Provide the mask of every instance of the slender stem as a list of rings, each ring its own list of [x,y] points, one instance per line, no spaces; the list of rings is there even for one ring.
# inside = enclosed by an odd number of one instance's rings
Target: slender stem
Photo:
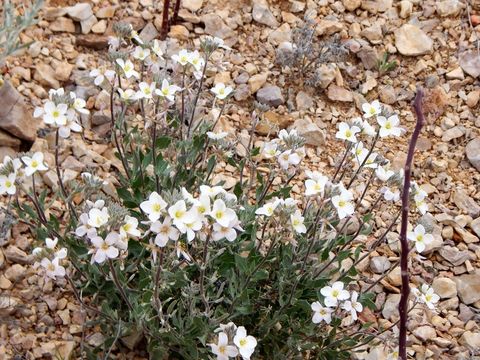
[[[39,218],[41,218],[42,222],[46,223],[48,222],[46,218],[46,216],[41,206],[40,205],[36,191],[35,178],[35,173],[33,173],[32,176],[32,187],[33,199],[35,200],[36,206],[36,210],[37,208]]]
[[[343,156],[341,160],[336,169],[336,171],[332,179],[332,183],[334,183],[339,172],[351,148],[353,143],[349,142],[347,147],[346,148]]]
[[[155,277],[154,297],[154,301],[157,308],[158,315],[162,320],[162,308],[161,303],[159,297],[159,290],[161,275],[163,265],[164,257],[164,248],[160,248],[159,264],[158,265]]]
[[[208,247],[210,240],[211,236],[210,233],[207,237],[204,245],[202,263],[200,273],[200,277],[199,281],[200,287],[200,292],[203,304],[204,304],[205,308],[205,314],[208,314],[210,310],[208,301],[207,300],[205,292],[204,284],[205,272],[207,264],[207,261]]]
[[[356,171],[350,180],[350,181],[346,187],[346,189],[349,189],[360,172],[361,171],[368,160],[375,147],[376,144],[379,138],[380,129],[379,128],[375,137],[371,147],[369,150],[369,151]]]
[[[170,0],[164,0],[164,3],[162,17],[162,21],[160,37],[161,40],[165,40],[167,36],[169,28],[169,14]]]
[[[127,295],[125,292],[124,288],[120,282],[117,275],[114,264],[113,263],[111,259],[108,260],[110,270],[114,283],[128,307],[130,311],[133,311],[133,307],[129,300]]]
[[[171,22],[171,24],[175,25],[178,19],[178,15],[181,3],[181,0],[176,0],[176,3],[175,3],[173,16]]]
[[[157,130],[157,125],[155,121],[153,121],[152,140],[152,159],[155,177],[156,189],[157,193],[160,193],[160,181],[159,177],[157,173],[156,154],[156,150]]]
[[[186,125],[185,120],[185,79],[186,67],[183,67],[182,76],[182,87],[181,106],[181,118],[179,122],[180,138],[182,141],[183,139],[183,126]],[[176,1],[179,2],[179,0]]]
[[[402,214],[400,235],[401,253],[400,261],[402,285],[401,290],[401,296],[399,304],[400,325],[399,328],[399,357],[403,360],[407,360],[407,313],[408,299],[410,292],[408,266],[408,257],[409,247],[407,239],[407,233],[409,209],[409,200],[411,180],[411,171],[416,143],[422,128],[425,122],[422,103],[423,95],[423,91],[419,87],[413,105],[417,119],[416,125],[410,141],[404,172],[404,183],[402,197]]]
[[[69,198],[64,185],[60,169],[59,156],[59,146],[60,148],[59,139],[59,128],[56,129],[55,144],[55,161],[56,171],[58,179],[58,183],[65,201],[70,212],[72,216],[76,219],[78,219],[74,208]]]
[[[189,137],[191,128],[194,120],[195,112],[199,98],[201,93],[207,67],[208,63],[209,57],[205,56],[205,63],[203,68],[201,77],[199,85],[193,104],[191,117],[189,122],[186,136],[187,138]]]

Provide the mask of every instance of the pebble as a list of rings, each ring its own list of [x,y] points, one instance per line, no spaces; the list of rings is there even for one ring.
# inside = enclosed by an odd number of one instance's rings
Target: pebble
[[[407,0],[403,0],[399,2],[400,8],[400,17],[404,19],[408,18],[411,14],[413,9],[413,5],[411,1]]]
[[[44,85],[51,88],[56,89],[60,87],[60,83],[59,82],[55,77],[55,71],[50,65],[43,63],[39,63],[35,68],[34,79],[40,83],[42,85]]]
[[[474,139],[468,143],[465,149],[466,156],[472,166],[480,172],[480,137]]]
[[[465,345],[471,348],[472,351],[477,351],[480,347],[480,332],[477,332],[467,331],[461,336],[460,341],[460,343]]]
[[[441,1],[436,1],[436,10],[439,15],[443,17],[451,16],[455,16],[459,13],[461,9],[461,5],[459,1],[457,0],[445,0]]]
[[[436,337],[436,333],[435,329],[430,326],[425,325],[423,326],[416,327],[413,331],[414,336],[423,341],[426,341]]]
[[[328,88],[327,92],[327,96],[330,100],[334,101],[347,102],[353,102],[353,97],[352,92],[346,89],[333,84],[331,84]]]
[[[346,10],[350,11],[354,11],[358,8],[359,8],[362,3],[362,0],[342,0],[342,3]]]
[[[307,93],[303,91],[299,91],[299,92],[296,97],[296,104],[297,110],[306,110],[314,106],[314,102],[311,96]]]
[[[64,32],[75,33],[75,26],[74,22],[70,19],[65,17],[58,17],[54,22],[50,23],[49,28],[51,30],[55,32]]]
[[[417,56],[431,53],[433,50],[433,42],[431,38],[422,30],[418,27],[412,24],[405,24],[395,31],[395,45],[401,54],[407,56]]]
[[[463,189],[459,189],[455,191],[453,196],[453,200],[456,206],[463,211],[468,214],[473,218],[476,218],[480,216],[480,205],[477,204],[475,200],[473,200]]]
[[[76,21],[82,22],[80,21],[86,20],[92,16],[93,16],[92,6],[88,3],[78,3],[75,5],[67,8],[67,13],[70,18]]]
[[[199,10],[202,6],[203,4],[203,0],[183,0],[181,4],[181,6],[193,12],[195,12]]]
[[[103,7],[96,12],[96,17],[100,19],[106,19],[114,17],[116,11],[118,7],[119,6],[106,6],[108,7]]]
[[[278,22],[275,17],[270,10],[267,3],[262,1],[255,1],[253,5],[252,14],[253,20],[261,24],[274,28],[278,27]]]
[[[434,290],[435,293],[440,296],[441,299],[447,299],[452,298],[457,296],[457,290],[456,283],[452,280],[450,278],[442,277],[438,277],[433,280],[432,286]]]
[[[278,86],[272,85],[267,85],[257,91],[256,97],[259,102],[268,105],[275,107],[276,107],[284,103],[284,99],[282,95],[281,90]]]
[[[461,67],[465,72],[466,73],[474,78],[477,78],[480,74],[480,56],[476,50],[470,50],[472,51],[467,51],[462,53],[459,57],[459,64]]]
[[[458,294],[461,300],[465,305],[469,305],[474,303],[480,300],[480,272],[476,271],[478,272],[474,274],[468,274],[455,277],[454,280],[456,282]]]
[[[442,136],[442,141],[444,142],[448,142],[452,140],[457,139],[461,137],[465,134],[465,129],[461,127],[457,126],[454,127],[449,129],[444,132]]]
[[[91,31],[96,34],[104,34],[107,28],[107,23],[105,20],[101,20],[91,27]]]
[[[296,129],[299,135],[305,138],[305,143],[308,145],[317,146],[321,146],[325,145],[326,135],[324,131],[318,127],[318,125],[304,118],[302,118],[295,121],[292,128]]]
[[[458,67],[453,70],[449,72],[446,74],[446,78],[449,80],[464,80],[464,77],[465,79],[464,73],[461,67]]]

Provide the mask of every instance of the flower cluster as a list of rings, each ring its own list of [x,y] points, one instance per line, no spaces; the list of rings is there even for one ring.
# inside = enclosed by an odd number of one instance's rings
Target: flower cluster
[[[274,215],[281,219],[285,216],[290,220],[289,222],[294,232],[300,234],[306,233],[307,229],[304,223],[304,218],[301,211],[297,206],[297,201],[292,198],[283,199],[275,198],[270,201],[266,203],[255,211],[255,214],[259,216],[264,216],[268,218]]]
[[[267,159],[276,158],[280,167],[284,170],[288,170],[292,166],[294,167],[300,164],[301,160],[305,157],[304,139],[298,135],[296,130],[290,130],[290,132],[282,129],[279,133],[278,138],[264,144],[262,155]]]
[[[435,309],[435,305],[440,299],[439,295],[435,294],[433,288],[429,286],[426,284],[422,284],[420,290],[417,288],[412,289],[412,292],[415,296],[418,302],[423,303],[430,309],[433,310]]]
[[[44,273],[45,277],[52,279],[60,278],[65,276],[66,271],[62,263],[67,257],[67,248],[61,248],[57,250],[58,238],[50,239],[52,238],[45,238],[45,248],[36,247],[33,251],[33,255],[41,261],[34,264],[34,268],[41,267]]]
[[[358,317],[357,313],[363,312],[363,305],[358,300],[358,294],[355,290],[350,293],[344,289],[344,283],[338,281],[329,286],[323,287],[320,291],[324,298],[325,307],[318,301],[312,303],[311,308],[313,312],[312,322],[316,324],[320,323],[323,321],[328,324],[331,322],[333,313],[338,309],[342,309],[349,313],[353,321],[356,321]]]
[[[225,325],[221,324],[219,328],[214,332],[218,333],[218,340],[216,344],[212,343],[208,344],[211,348],[212,353],[217,356],[217,360],[227,360],[230,358],[236,358],[239,354],[243,360],[249,360],[255,349],[257,342],[253,336],[247,334],[246,328],[242,326],[238,327],[233,323],[231,322]]]

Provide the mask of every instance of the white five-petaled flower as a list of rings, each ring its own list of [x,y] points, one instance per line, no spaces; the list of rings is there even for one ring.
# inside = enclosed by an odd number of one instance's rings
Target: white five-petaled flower
[[[184,66],[190,63],[190,54],[187,49],[183,49],[179,51],[179,53],[172,56],[172,60],[173,60],[183,66]]]
[[[268,217],[272,216],[273,215],[275,210],[280,203],[279,199],[274,201],[272,201],[265,204],[261,207],[256,210],[255,213],[257,215],[264,215]]]
[[[16,177],[15,173],[12,173],[7,176],[3,175],[0,175],[0,195],[6,194],[10,195],[14,195],[16,192],[16,188],[15,183]]]
[[[375,100],[371,103],[366,103],[362,104],[362,109],[364,112],[364,116],[365,118],[369,118],[380,114],[382,110],[382,106],[378,100]]]
[[[231,223],[237,219],[235,211],[227,207],[225,203],[222,199],[216,199],[209,214],[217,223],[224,227],[228,227]]]
[[[213,199],[215,197],[219,194],[221,193],[225,193],[225,190],[220,186],[216,186],[200,185],[200,193],[203,195],[207,195]]]
[[[82,127],[76,122],[75,118],[69,117],[67,117],[67,123],[64,125],[59,127],[59,136],[66,139],[70,136],[71,131],[77,132],[81,132],[82,131]]]
[[[167,215],[161,224],[160,221],[156,221],[151,224],[150,229],[153,232],[157,234],[154,240],[155,244],[160,247],[165,247],[169,240],[177,241],[179,237],[179,232],[172,224],[172,219]]]
[[[305,195],[308,196],[317,195],[321,195],[324,193],[325,187],[329,181],[327,177],[321,174],[317,171],[306,170],[305,172],[308,178],[305,182],[305,189],[306,187]]]
[[[46,246],[46,247],[50,249],[54,249],[56,246],[58,242],[58,238],[56,238],[52,239],[47,237],[45,240]]]
[[[378,179],[384,182],[387,181],[395,174],[394,171],[385,168],[385,167],[378,165],[375,171],[375,172]]]
[[[142,46],[137,46],[134,50],[132,54],[132,55],[134,58],[142,61],[146,59],[150,54],[150,49],[141,47]]]
[[[218,335],[218,343],[216,344],[212,343],[208,344],[211,348],[212,353],[217,356],[217,360],[227,360],[232,357],[236,357],[238,355],[238,351],[236,347],[232,345],[229,345],[227,333],[221,331]]]
[[[43,153],[39,152],[36,152],[32,157],[24,156],[22,158],[23,163],[26,165],[25,170],[25,176],[29,176],[33,174],[38,171],[43,171],[48,170],[48,168],[44,162],[44,157]]]
[[[88,224],[90,227],[99,228],[107,223],[110,217],[108,211],[109,210],[105,207],[101,209],[95,208],[90,209],[88,215],[89,219],[88,220]]]
[[[157,39],[155,39],[152,44],[151,49],[153,52],[157,57],[161,57],[163,56],[163,52],[161,48],[160,43]]]
[[[86,213],[82,213],[79,218],[79,222],[81,225],[76,228],[75,233],[78,237],[82,237],[86,234],[88,238],[91,238],[97,235],[97,233],[96,228],[89,225],[89,215]]]
[[[237,235],[236,231],[235,230],[232,226],[226,226],[228,227],[223,226],[218,223],[213,223],[213,228],[212,239],[215,241],[221,240],[221,239],[225,238],[229,241],[232,242],[236,239]]]
[[[321,293],[325,298],[325,305],[331,307],[337,306],[339,301],[348,300],[351,294],[346,290],[344,290],[344,286],[343,282],[337,281],[332,284],[332,286],[327,286],[321,289]]]
[[[134,217],[132,217],[126,214],[123,225],[120,226],[120,236],[123,238],[134,237],[138,237],[142,234],[138,228],[138,220]]]
[[[282,169],[286,170],[288,169],[290,165],[297,165],[301,162],[301,158],[298,154],[298,153],[293,151],[289,149],[285,151],[278,156],[278,160],[279,164]]]
[[[152,99],[154,94],[155,94],[156,86],[155,81],[150,84],[149,84],[145,82],[141,82],[139,85],[140,91],[137,92],[137,98]]]
[[[238,347],[240,355],[242,356],[243,360],[249,360],[254,351],[257,344],[256,339],[252,336],[247,334],[246,330],[243,326],[239,326],[237,330],[233,340],[235,345]]]
[[[311,304],[311,308],[314,313],[312,318],[312,322],[316,324],[320,323],[324,321],[328,324],[331,322],[332,318],[333,309],[326,307],[322,306],[320,302],[316,301]]]
[[[389,187],[383,187],[383,188],[379,190],[383,193],[385,200],[390,201],[396,202],[399,201],[400,197],[400,191],[397,189],[396,188],[393,192]]]
[[[138,78],[140,77],[139,73],[135,70],[134,65],[130,60],[123,61],[125,60],[118,58],[120,59],[116,59],[116,62],[124,72],[126,78],[128,79],[133,76],[133,77]]]
[[[85,100],[81,98],[77,98],[76,94],[74,92],[70,92],[70,97],[73,101],[72,105],[71,103],[71,108],[79,113],[84,114],[88,114],[91,112],[87,109],[86,108],[86,102]]]
[[[140,204],[140,208],[148,215],[149,220],[153,222],[159,219],[163,211],[168,205],[160,195],[156,192],[152,192],[150,195],[148,200],[144,201]]]
[[[205,63],[204,59],[202,58],[197,50],[195,50],[189,54],[189,57],[188,62],[194,67],[196,71],[201,71]]]
[[[428,308],[432,310],[435,309],[435,305],[440,299],[439,295],[438,295],[434,293],[434,289],[426,284],[422,284],[421,288],[420,290],[416,289],[412,289],[412,291],[418,300],[426,304]]]
[[[377,119],[378,124],[379,122],[380,128],[379,135],[383,138],[392,135],[397,137],[401,136],[402,130],[403,129],[397,126],[398,125],[400,121],[398,117],[399,116],[395,114],[391,116],[388,119],[382,116],[378,116]]]
[[[363,306],[360,302],[356,301],[358,300],[358,293],[354,290],[351,295],[350,300],[346,300],[342,305],[342,308],[347,311],[349,311],[353,320],[356,321],[358,317],[357,318],[357,313],[362,312],[363,310]]]
[[[100,264],[104,262],[108,259],[113,259],[119,256],[119,249],[115,246],[120,240],[118,233],[112,232],[106,236],[105,241],[101,236],[96,236],[91,239],[91,242],[95,248],[90,250],[89,253],[93,253],[92,262],[93,263],[95,262]]]
[[[67,114],[68,106],[62,103],[57,105],[52,101],[48,101],[44,104],[43,113],[43,119],[44,123],[49,125],[56,126],[61,126],[66,125],[67,121]],[[37,112],[33,115],[38,115],[42,112]]]
[[[45,275],[49,278],[54,279],[57,277],[61,277],[65,276],[65,268],[59,264],[60,260],[57,256],[52,261],[47,258],[43,258],[40,263],[41,265],[45,270]]]
[[[278,149],[278,145],[276,142],[272,141],[271,142],[265,143],[263,147],[263,152],[264,157],[268,159],[271,158],[278,156],[280,153],[280,151]]]
[[[120,95],[120,99],[123,101],[134,101],[138,99],[137,94],[138,93],[131,89],[127,89],[124,91],[125,90],[119,88],[118,91]]]
[[[304,224],[304,218],[301,213],[301,211],[297,209],[294,214],[290,215],[290,218],[293,229],[299,234],[306,233],[306,227]]]
[[[93,83],[97,86],[101,85],[104,82],[105,78],[110,82],[112,81],[115,75],[115,71],[111,70],[101,69],[93,69],[89,74],[90,76],[95,78]]]
[[[172,218],[173,222],[177,227],[188,219],[189,215],[187,209],[186,204],[184,200],[180,200],[175,203],[175,204],[170,207],[169,206],[168,213],[171,218]]]
[[[225,84],[221,83],[217,83],[211,90],[215,95],[218,99],[223,100],[228,96],[230,95],[230,94],[233,90],[233,88],[229,86],[225,86]]]
[[[203,224],[201,220],[193,210],[189,210],[183,220],[183,222],[177,222],[175,225],[179,230],[182,234],[187,234],[187,239],[190,243],[195,237],[195,233],[202,229]]]
[[[359,127],[354,125],[350,127],[347,123],[343,122],[339,124],[339,129],[337,133],[336,134],[336,138],[348,141],[353,143],[357,143],[357,139],[355,135],[361,131]]]
[[[423,225],[420,224],[415,227],[413,232],[408,232],[407,235],[407,239],[414,242],[416,250],[420,253],[424,251],[426,247],[426,245],[430,244],[433,240],[433,235],[431,234],[427,234],[425,229]]]
[[[333,196],[331,200],[337,211],[339,218],[342,219],[349,215],[352,215],[354,212],[353,195],[349,190],[342,189],[340,195]]]
[[[206,133],[209,139],[214,140],[220,140],[228,136],[228,132],[226,132],[222,131],[217,133],[215,132],[210,131]]]
[[[165,97],[167,100],[172,102],[174,99],[175,93],[180,90],[181,90],[181,88],[175,85],[170,85],[168,81],[165,78],[162,82],[162,85],[160,89],[155,90],[156,94],[162,97]]]

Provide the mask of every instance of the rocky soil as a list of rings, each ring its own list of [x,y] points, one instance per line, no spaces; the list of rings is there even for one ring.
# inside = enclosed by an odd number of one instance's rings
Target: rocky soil
[[[341,146],[334,138],[336,123],[359,115],[362,102],[378,99],[399,112],[403,127],[411,131],[415,120],[410,107],[417,85],[426,89],[425,109],[429,120],[419,141],[414,176],[430,196],[429,211],[420,221],[433,229],[435,237],[421,266],[413,265],[411,283],[418,284],[424,278],[441,298],[437,312],[413,312],[410,323],[410,352],[414,359],[471,359],[480,354],[480,55],[478,50],[480,35],[480,3],[475,0],[401,0],[311,0],[253,1],[183,0],[179,23],[170,29],[168,51],[173,53],[183,46],[198,46],[198,36],[204,34],[222,37],[233,50],[225,59],[225,68],[206,83],[224,82],[236,87],[235,99],[219,123],[222,128],[238,135],[239,142],[248,137],[254,100],[271,106],[257,128],[258,142],[267,134],[288,127],[297,129],[308,140],[307,160],[314,168],[328,172]],[[145,41],[159,37],[162,2],[150,0],[94,0],[86,2],[51,0],[41,13],[41,21],[22,35],[21,42],[34,42],[6,63],[3,76],[26,98],[21,100],[0,94],[0,158],[30,149],[52,153],[53,138],[31,114],[51,88],[66,87],[86,99],[92,116],[83,118],[85,142],[78,134],[63,144],[62,160],[66,179],[75,179],[83,170],[94,169],[108,179],[119,166],[109,139],[110,124],[105,114],[109,99],[93,85],[87,73],[105,62],[112,25],[119,20],[131,23]],[[0,359],[80,358],[75,353],[85,344],[97,347],[104,338],[99,327],[87,325],[88,314],[74,297],[66,283],[45,283],[31,266],[33,239],[27,225],[16,225],[9,236],[0,240]],[[351,54],[346,62],[326,64],[321,89],[310,88],[289,69],[283,69],[275,62],[277,50],[292,41],[292,31],[306,16],[317,21],[316,36],[324,38],[337,34]],[[387,241],[361,265],[366,287],[388,271],[392,271],[373,288],[378,312],[364,314],[365,319],[386,327],[398,318],[396,307],[399,300],[400,270],[392,267],[398,259],[398,228],[394,228]],[[387,144],[383,152],[396,168],[401,167],[405,161],[407,137]],[[399,65],[387,73],[378,71],[377,60],[386,53]],[[355,358],[384,359],[386,355],[381,346],[358,354]],[[377,220],[374,235],[382,233],[393,215],[385,211]],[[56,188],[56,177],[52,170],[43,175],[44,187]],[[228,167],[215,178],[226,180],[227,187],[236,184]],[[123,352],[117,358],[144,358],[140,353],[129,352],[126,340]],[[24,100],[32,111],[25,114],[20,102]],[[58,212],[62,205],[54,203],[49,212]],[[111,181],[105,191],[113,193],[115,181]],[[301,187],[295,185],[292,191],[300,193]],[[46,159],[52,169],[53,160],[51,156]]]

